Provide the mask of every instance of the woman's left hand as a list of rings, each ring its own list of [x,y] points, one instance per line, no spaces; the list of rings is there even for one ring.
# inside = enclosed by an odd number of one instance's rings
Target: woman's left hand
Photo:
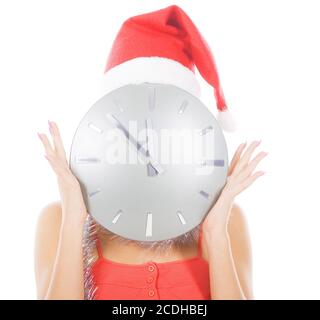
[[[253,173],[258,164],[267,154],[267,152],[260,152],[250,161],[253,152],[260,143],[262,141],[253,141],[244,153],[243,152],[246,146],[246,143],[239,145],[231,161],[228,171],[227,181],[216,203],[211,209],[205,219],[202,226],[203,230],[210,233],[219,231],[226,232],[232,206],[235,197],[253,183],[258,178],[266,172],[260,171]]]

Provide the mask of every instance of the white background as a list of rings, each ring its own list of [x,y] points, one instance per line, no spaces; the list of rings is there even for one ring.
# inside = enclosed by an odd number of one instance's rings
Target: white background
[[[189,14],[211,47],[215,56],[224,92],[230,109],[238,119],[240,129],[235,133],[226,135],[230,157],[240,142],[262,139],[260,149],[270,153],[258,167],[267,173],[236,199],[247,215],[252,240],[254,275],[254,291],[256,299],[320,299],[319,165],[319,110],[320,56],[319,35],[320,25],[318,1],[305,0],[259,1],[254,0],[188,1],[174,1]],[[34,258],[34,232],[39,211],[49,202],[60,199],[54,174],[44,156],[44,151],[36,131],[48,133],[47,118],[56,121],[60,127],[67,152],[69,152],[72,137],[81,118],[99,96],[102,75],[111,44],[122,22],[130,16],[159,9],[174,3],[170,1],[78,1],[11,1],[0,2],[0,127],[1,151],[0,288],[0,299],[35,299]],[[212,89],[200,78],[204,103],[215,112],[215,103]]]

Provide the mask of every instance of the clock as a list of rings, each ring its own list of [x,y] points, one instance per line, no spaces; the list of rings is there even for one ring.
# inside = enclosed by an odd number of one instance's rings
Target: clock
[[[173,85],[150,83],[146,82],[141,84],[131,84],[123,86],[106,94],[96,102],[83,117],[73,137],[69,159],[69,167],[80,183],[87,210],[97,223],[121,237],[138,241],[159,241],[174,238],[186,233],[199,225],[218,198],[226,182],[228,163],[228,155],[226,143],[223,133],[215,117],[199,99],[186,91]]]

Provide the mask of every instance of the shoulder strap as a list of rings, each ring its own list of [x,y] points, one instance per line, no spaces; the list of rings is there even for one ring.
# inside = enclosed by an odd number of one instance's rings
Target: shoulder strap
[[[96,242],[96,246],[98,254],[98,257],[101,258],[103,257],[103,253],[101,252],[103,252],[102,247],[101,241],[100,241],[99,237],[97,237]]]
[[[203,239],[202,234],[202,224],[201,222],[200,228],[198,240],[198,247],[197,256],[202,257],[202,237]]]

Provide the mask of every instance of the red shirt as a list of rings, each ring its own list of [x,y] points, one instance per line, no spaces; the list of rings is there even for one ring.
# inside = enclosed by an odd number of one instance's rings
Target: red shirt
[[[168,262],[163,262],[159,263],[151,261],[141,264],[128,264],[115,262],[103,257],[102,248],[99,239],[97,241],[98,258],[92,268],[92,272],[96,289],[95,295],[95,299],[102,300],[189,300],[211,300],[210,291],[209,266],[207,261],[201,255],[202,252],[201,247],[202,232],[200,230],[200,235],[198,243],[198,252],[196,257]]]

